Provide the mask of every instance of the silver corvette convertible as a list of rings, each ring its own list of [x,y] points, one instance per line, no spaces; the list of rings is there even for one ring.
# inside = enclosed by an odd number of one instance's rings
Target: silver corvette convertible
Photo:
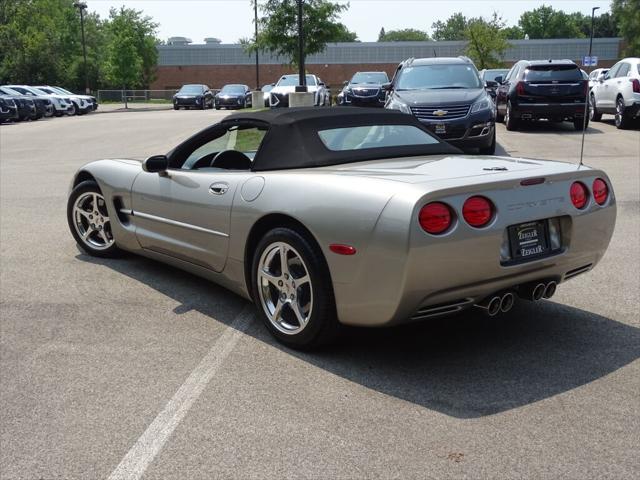
[[[72,182],[67,211],[70,232],[83,250],[94,256],[111,257],[123,251],[135,252],[199,274],[254,302],[267,328],[279,341],[296,348],[312,347],[333,340],[341,325],[384,326],[454,314],[469,308],[480,308],[491,316],[510,311],[517,298],[536,301],[553,296],[557,285],[593,268],[606,251],[614,228],[617,207],[610,181],[605,172],[569,163],[502,157],[464,155],[428,132],[413,116],[385,109],[289,109],[232,115],[189,138],[168,153],[141,161],[118,159],[94,161],[79,169]]]

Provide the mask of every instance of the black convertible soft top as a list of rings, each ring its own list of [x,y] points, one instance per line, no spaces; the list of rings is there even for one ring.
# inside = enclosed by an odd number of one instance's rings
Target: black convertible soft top
[[[262,125],[268,130],[254,158],[252,170],[260,171],[328,166],[359,161],[410,156],[444,154],[457,154],[461,151],[435,137],[412,115],[385,109],[348,107],[330,108],[309,107],[280,109],[234,114],[224,119],[221,123],[227,127],[231,125],[248,126]],[[327,148],[318,135],[318,131],[344,127],[370,126],[371,125],[409,125],[417,127],[436,139],[438,143],[360,149],[356,150],[334,151]]]

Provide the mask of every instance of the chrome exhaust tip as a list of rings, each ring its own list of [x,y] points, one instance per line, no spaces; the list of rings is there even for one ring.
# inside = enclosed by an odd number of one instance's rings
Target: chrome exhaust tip
[[[535,301],[538,301],[542,299],[546,288],[546,285],[542,283],[538,283],[534,288],[532,292],[531,298]]]
[[[489,297],[478,304],[473,305],[476,307],[483,309],[489,317],[493,317],[498,314],[501,310],[501,303],[502,299],[498,296],[492,296],[494,297]]]
[[[553,281],[551,281],[546,284],[543,295],[544,298],[547,299],[551,298],[555,293],[557,288],[557,282]]]
[[[510,311],[513,307],[515,303],[515,297],[513,293],[511,292],[507,292],[502,295],[500,303],[500,311],[504,313],[506,313]]]

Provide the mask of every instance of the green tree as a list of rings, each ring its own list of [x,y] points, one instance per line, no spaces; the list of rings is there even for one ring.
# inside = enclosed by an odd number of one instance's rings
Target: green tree
[[[519,26],[525,34],[529,35],[529,38],[534,39],[565,38],[578,38],[585,37],[584,33],[582,32],[575,16],[571,16],[560,10],[555,10],[550,6],[542,5],[542,6],[522,14],[519,20]]]
[[[113,87],[119,87],[125,86],[130,88],[147,87],[155,78],[158,55],[157,48],[159,41],[156,37],[157,24],[148,16],[143,16],[143,12],[132,9],[122,7],[118,10],[111,8],[109,19],[106,24],[107,52],[106,59],[107,77]],[[135,66],[135,79],[132,73]],[[128,61],[132,65],[125,65]]]
[[[503,66],[502,58],[509,45],[505,38],[503,29],[505,24],[495,11],[492,16],[488,21],[483,18],[473,18],[469,20],[465,33],[465,37],[468,42],[466,49],[466,53],[474,62],[478,69],[493,68],[497,68]]]
[[[459,12],[454,14],[445,21],[438,21],[432,24],[433,38],[438,41],[465,40],[465,34],[468,24],[468,19],[461,13]]]
[[[385,34],[382,37],[382,32],[377,41],[395,42],[410,41],[429,41],[431,40],[429,36],[426,32],[416,29],[410,28],[406,28],[408,29],[392,30],[383,33]]]
[[[297,2],[293,0],[267,0],[259,5],[262,15],[258,20],[259,33],[257,39],[246,39],[240,40],[247,52],[253,52],[257,49],[261,51],[266,51],[286,57],[291,64],[297,64],[299,56],[297,22]],[[304,52],[306,56],[322,52],[328,43],[340,41],[356,41],[358,37],[338,21],[340,14],[348,8],[347,4],[336,3],[326,0],[305,0],[303,12],[304,40]]]
[[[386,33],[384,27],[382,27],[379,33],[378,40],[379,41],[383,41],[384,38]]]
[[[518,26],[509,26],[511,27],[506,27],[502,29],[502,31],[504,38],[509,39],[524,39],[524,33],[522,29]]]
[[[624,38],[626,45],[624,52],[625,56],[640,56],[640,0],[613,0],[611,6],[612,12],[618,23],[619,31],[620,35]]]

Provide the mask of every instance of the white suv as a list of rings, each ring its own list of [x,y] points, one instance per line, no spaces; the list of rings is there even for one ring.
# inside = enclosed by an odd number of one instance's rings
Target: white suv
[[[628,128],[633,120],[640,117],[640,58],[631,57],[623,59],[617,63],[602,77],[598,81],[592,89],[590,95],[590,117],[592,121],[600,121],[603,113],[614,114],[616,127],[620,129]]]

